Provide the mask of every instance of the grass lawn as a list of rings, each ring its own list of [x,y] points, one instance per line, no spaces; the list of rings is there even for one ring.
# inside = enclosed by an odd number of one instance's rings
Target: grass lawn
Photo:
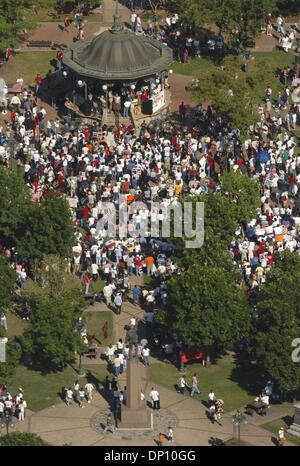
[[[229,412],[247,404],[251,399],[251,395],[245,390],[238,385],[238,383],[231,380],[231,374],[233,366],[233,360],[231,355],[227,355],[220,359],[216,365],[212,365],[207,368],[198,363],[188,363],[186,369],[187,369],[186,378],[188,385],[191,385],[192,374],[197,373],[199,377],[199,383],[200,395],[195,394],[194,398],[200,401],[207,401],[208,394],[211,389],[214,390],[216,397],[223,399],[224,403],[224,412]],[[180,374],[176,368],[172,365],[168,365],[159,363],[155,363],[150,366],[150,379],[154,382],[162,385],[170,389],[175,390],[174,385],[179,383]]]
[[[293,406],[288,406],[290,407],[285,409],[285,415],[281,417],[270,422],[264,424],[259,427],[261,427],[272,433],[274,433],[277,438],[277,436],[278,431],[280,427],[282,427],[286,430],[293,422],[294,409]],[[296,437],[285,432],[285,438],[299,446],[300,446],[300,439]]]
[[[257,51],[252,53],[255,58],[264,58],[272,63],[272,65],[274,69],[278,68],[281,69],[287,66],[289,66],[293,67],[295,63],[295,55],[294,51],[290,50],[289,51],[288,53],[284,52],[283,50],[274,48],[272,51],[268,52],[263,52]]]
[[[52,59],[55,59],[56,55],[56,51],[31,51],[27,52],[23,52],[16,52],[9,61],[4,64],[1,68],[1,77],[5,80],[7,84],[14,84],[18,78],[23,78],[25,86],[34,85],[34,80],[38,72],[44,79],[50,68],[53,72],[55,69],[50,63]]]
[[[61,401],[60,395],[63,387],[73,387],[74,382],[78,379],[80,383],[83,387],[89,381],[95,386],[101,386],[104,380],[106,375],[110,375],[110,381],[113,377],[107,372],[106,365],[87,365],[83,364],[83,368],[85,372],[85,377],[78,378],[76,368],[69,366],[62,372],[53,373],[45,375],[42,375],[38,372],[23,366],[18,366],[16,373],[8,387],[12,394],[16,394],[18,387],[22,387],[24,391],[24,396],[27,402],[29,410],[36,412],[58,403]]]
[[[6,316],[7,318],[7,327],[8,325],[7,333],[7,337],[10,338],[21,336],[25,330],[26,330],[30,327],[30,323],[26,320],[22,320],[21,318],[9,311]]]
[[[300,152],[300,130],[293,130],[289,133],[291,134],[295,137],[294,138],[296,144],[295,151],[295,155],[298,155]]]
[[[113,338],[113,330],[112,311],[85,311],[84,315],[84,319],[87,326],[87,330],[89,335],[95,335],[96,343],[100,346],[107,346],[114,343]],[[108,322],[108,338],[104,340],[102,329],[102,327],[107,320]]]
[[[204,69],[212,69],[216,66],[213,60],[205,56],[195,58],[191,58],[190,64],[184,64],[180,62],[174,61],[172,65],[168,68],[172,69],[175,74],[189,75],[193,76]],[[274,49],[273,51],[269,52],[253,52],[253,56],[256,58],[262,58],[270,62],[274,70],[283,68],[287,66],[293,67],[295,62],[295,55],[293,51],[286,53],[282,50],[278,49]],[[250,68],[254,60],[250,60],[248,63]]]
[[[210,59],[206,57],[198,57],[194,58],[191,58],[190,63],[191,64],[184,64],[180,62],[174,61],[170,67],[168,69],[172,69],[174,73],[184,75],[189,75],[193,76],[204,69],[211,69],[215,66],[213,61]]]

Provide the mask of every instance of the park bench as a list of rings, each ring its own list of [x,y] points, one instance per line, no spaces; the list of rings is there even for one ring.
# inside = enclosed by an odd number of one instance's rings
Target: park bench
[[[95,302],[95,298],[96,300],[97,293],[93,292],[85,294],[84,294],[79,297],[83,298],[88,301],[90,305],[93,305]]]
[[[88,350],[86,354],[86,357],[92,358],[96,359],[97,355],[97,345],[91,343],[92,339],[93,336],[87,337],[89,344]]]
[[[94,348],[90,349],[89,350],[87,354],[86,352],[86,356],[92,359],[92,358],[96,359],[97,355],[97,353],[96,349],[92,349]]]
[[[31,47],[50,47],[52,46],[52,42],[50,41],[44,41],[40,40],[42,41],[29,41],[28,46]]]
[[[268,406],[264,406],[266,407],[262,407],[260,410],[260,413],[262,416],[267,414],[269,408]]]
[[[252,406],[247,406],[245,409],[246,414],[248,414],[252,416],[254,414],[255,410]]]

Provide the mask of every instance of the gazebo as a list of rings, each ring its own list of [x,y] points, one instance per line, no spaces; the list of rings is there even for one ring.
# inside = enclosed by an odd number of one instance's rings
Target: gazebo
[[[117,1],[113,27],[94,37],[81,41],[79,40],[63,51],[62,64],[68,69],[72,84],[73,93],[71,99],[74,104],[82,104],[89,96],[104,95],[107,103],[107,96],[110,89],[119,90],[123,87],[134,89],[140,89],[143,85],[148,84],[150,88],[150,94],[147,104],[143,105],[142,111],[147,114],[154,114],[165,105],[164,80],[168,68],[173,61],[173,52],[169,47],[156,40],[136,34],[132,31],[123,27]],[[155,88],[160,82],[160,89],[151,92]],[[84,96],[80,88],[84,91]]]

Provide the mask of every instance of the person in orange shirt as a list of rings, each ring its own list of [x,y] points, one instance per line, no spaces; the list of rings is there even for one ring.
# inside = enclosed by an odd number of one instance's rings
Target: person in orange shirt
[[[182,185],[181,185],[179,180],[178,179],[175,185],[175,195],[178,196],[179,196],[180,192],[181,194],[182,189]]]
[[[164,445],[163,444],[164,437],[162,433],[160,433],[158,437],[158,445],[160,446]]]
[[[149,256],[145,258],[145,260],[147,271],[147,275],[150,276],[148,275],[153,275],[153,271],[154,259],[152,256]]]

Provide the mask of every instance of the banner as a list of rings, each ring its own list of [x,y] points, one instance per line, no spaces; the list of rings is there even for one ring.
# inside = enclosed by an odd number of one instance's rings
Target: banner
[[[92,137],[95,138],[100,138],[101,140],[103,133],[101,132],[97,132],[93,131],[92,133]]]
[[[33,130],[27,130],[29,131],[25,131],[24,134],[26,136],[33,136]]]
[[[181,361],[184,363],[186,363],[191,360],[198,359],[206,359],[206,349],[202,348],[203,349],[192,348],[188,348],[184,350],[183,349],[181,356]]]

